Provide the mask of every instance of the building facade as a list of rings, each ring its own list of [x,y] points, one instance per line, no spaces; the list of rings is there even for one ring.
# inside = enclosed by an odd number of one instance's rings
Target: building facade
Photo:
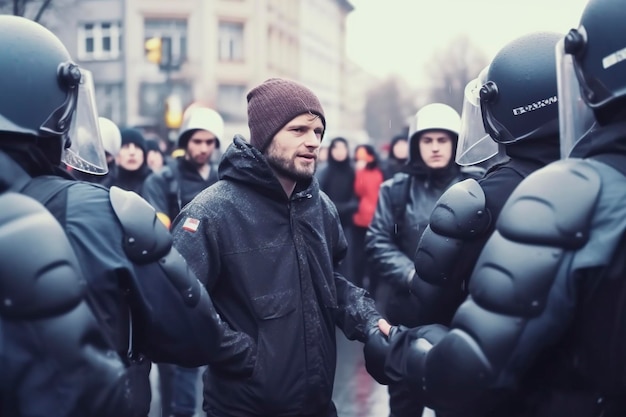
[[[285,77],[301,81],[317,93],[326,112],[329,132],[362,130],[362,108],[368,84],[362,85],[362,71],[348,60],[346,52],[346,18],[354,7],[346,0],[64,0],[62,5],[49,11],[44,23],[61,38],[79,64],[94,72],[98,112],[121,125],[163,128],[168,102],[171,112],[195,102],[207,104],[220,112],[225,120],[227,138],[238,132],[247,137],[246,93],[253,86],[270,77]],[[160,38],[162,66],[150,61],[146,55],[146,40]]]

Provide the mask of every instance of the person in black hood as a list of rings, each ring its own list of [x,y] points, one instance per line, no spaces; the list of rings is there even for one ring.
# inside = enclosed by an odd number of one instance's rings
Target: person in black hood
[[[336,137],[330,141],[326,163],[323,167],[316,172],[317,177],[320,185],[320,189],[326,193],[335,205],[343,228],[344,233],[348,242],[352,241],[353,222],[352,217],[356,211],[358,206],[358,201],[354,193],[355,173],[354,168],[351,162],[349,143],[344,137]],[[340,267],[340,272],[349,280],[353,283],[352,258],[352,248],[349,244],[347,255]]]
[[[320,191],[315,173],[317,156],[326,123],[321,103],[312,91],[296,81],[272,78],[253,88],[247,95],[250,143],[236,135],[220,161],[218,182],[203,191],[182,209],[172,226],[175,245],[207,288],[222,318],[232,326],[250,336],[253,345],[241,344],[241,350],[253,349],[255,356],[254,371],[245,376],[234,376],[218,363],[209,365],[204,375],[204,408],[208,417],[235,416],[263,417],[269,416],[336,417],[337,412],[332,399],[337,350],[335,328],[339,327],[349,339],[364,342],[370,338],[384,339],[383,332],[377,329],[377,323],[382,320],[366,291],[353,285],[338,272],[338,265],[346,254],[347,246],[336,208],[327,195]]]
[[[384,178],[386,180],[393,177],[396,173],[401,172],[405,169],[408,161],[408,130],[404,133],[396,135],[391,139],[389,146],[389,152],[383,168]]]
[[[108,175],[113,175],[109,186],[117,186],[125,190],[133,191],[142,196],[143,196],[143,186],[146,179],[152,172],[146,161],[147,147],[146,141],[142,134],[139,130],[131,128],[121,129],[121,147],[116,159],[116,165],[113,172]]]

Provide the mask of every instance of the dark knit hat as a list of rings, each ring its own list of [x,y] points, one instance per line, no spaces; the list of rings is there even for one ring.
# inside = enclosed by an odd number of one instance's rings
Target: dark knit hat
[[[121,136],[121,146],[123,146],[132,143],[136,146],[142,149],[145,155],[147,152],[147,146],[146,141],[143,135],[139,130],[132,128],[125,128],[120,130]]]
[[[311,113],[320,116],[325,129],[326,124],[323,110],[319,100],[313,92],[303,85],[294,81],[280,78],[270,78],[250,91],[247,95],[248,109],[248,123],[250,131],[250,143],[263,153],[267,148],[275,134],[294,118],[302,114]]]

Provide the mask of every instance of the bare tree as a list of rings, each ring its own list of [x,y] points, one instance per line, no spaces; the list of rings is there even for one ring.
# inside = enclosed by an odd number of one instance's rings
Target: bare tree
[[[403,80],[395,77],[389,77],[368,91],[364,110],[365,114],[365,129],[372,140],[374,145],[380,146],[390,140],[393,135],[401,133],[405,129],[408,116],[414,112],[413,99],[406,96],[407,88]]]
[[[0,14],[11,14],[26,17],[37,22],[39,22],[46,11],[52,3],[52,0],[0,0]]]
[[[460,113],[462,108],[464,88],[469,81],[475,78],[488,63],[488,59],[483,51],[473,44],[468,36],[458,36],[444,49],[437,52],[427,65],[426,70],[431,80],[428,95],[430,102],[439,102],[450,105]]]

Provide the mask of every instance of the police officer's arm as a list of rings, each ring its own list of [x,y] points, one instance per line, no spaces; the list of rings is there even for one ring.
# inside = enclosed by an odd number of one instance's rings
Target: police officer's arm
[[[394,240],[394,222],[391,198],[391,186],[393,179],[386,181],[381,185],[375,214],[366,234],[365,247],[366,256],[374,274],[382,280],[394,286],[408,289],[408,284],[415,271],[413,261],[402,252]]]
[[[166,362],[192,367],[218,362],[227,371],[238,374],[250,374],[253,368],[255,352],[255,344],[249,336],[233,330],[220,318],[205,288],[199,281],[177,249],[172,246],[172,236],[155,215],[154,208],[136,194],[112,186],[110,194],[111,203],[125,231],[124,244],[126,254],[135,264],[136,279],[129,281],[131,296],[135,297],[137,308],[135,312],[142,324],[137,330],[142,352],[155,362]]]
[[[587,243],[592,215],[600,186],[599,176],[588,166],[575,166],[573,161],[561,161],[535,173],[522,182],[505,205],[497,226],[479,258],[470,283],[470,296],[458,310],[449,328],[426,326],[401,333],[393,339],[386,363],[387,375],[393,379],[411,381],[428,406],[443,409],[451,407],[477,407],[491,395],[514,386],[542,350],[559,340],[573,316],[579,283],[570,269],[574,251]]]

